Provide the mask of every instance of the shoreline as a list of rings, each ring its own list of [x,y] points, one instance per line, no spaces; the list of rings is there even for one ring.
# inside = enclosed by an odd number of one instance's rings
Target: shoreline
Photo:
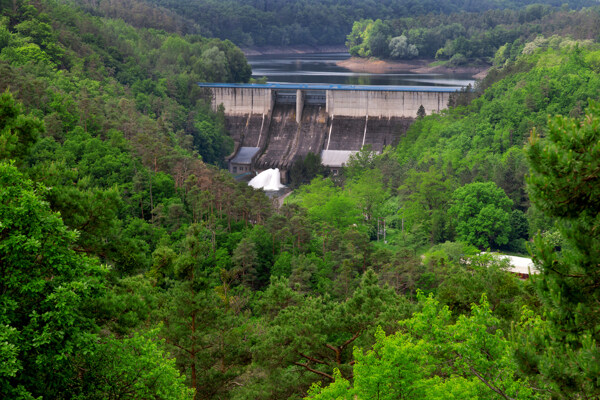
[[[308,45],[299,45],[295,46],[271,46],[249,47],[240,48],[246,57],[250,56],[273,55],[282,55],[328,53],[347,53],[347,48],[343,45],[312,46]]]
[[[483,79],[491,67],[490,65],[478,66],[453,67],[441,66],[430,66],[430,64],[436,60],[428,59],[394,61],[374,59],[368,59],[352,57],[348,59],[336,62],[336,65],[347,69],[354,72],[364,72],[377,74],[380,73],[389,73],[406,72],[423,74],[434,73],[446,73],[471,74],[473,79]]]

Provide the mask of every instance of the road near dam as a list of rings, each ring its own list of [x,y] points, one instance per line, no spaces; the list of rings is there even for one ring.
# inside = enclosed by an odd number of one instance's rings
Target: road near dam
[[[375,152],[381,152],[385,146],[396,144],[417,116],[417,112],[422,105],[426,114],[437,113],[447,107],[450,95],[457,91],[456,87],[330,85],[310,84],[227,84],[201,83],[198,85],[211,91],[213,109],[224,106],[226,126],[235,143],[234,151],[228,158],[230,173],[237,174],[261,171],[270,168],[279,168],[284,182],[289,169],[295,161],[311,152],[321,156],[323,164],[331,169],[335,175],[349,157],[368,144]]]

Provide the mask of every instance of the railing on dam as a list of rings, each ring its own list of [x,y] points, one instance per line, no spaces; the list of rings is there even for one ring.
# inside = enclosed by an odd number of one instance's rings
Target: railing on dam
[[[322,90],[318,91],[311,90],[304,93],[304,103],[308,105],[326,105],[327,99],[326,91]],[[291,92],[287,91],[275,91],[275,103],[280,104],[297,104],[297,91]]]
[[[275,99],[276,103],[283,104],[295,104],[297,100],[296,97],[296,93],[276,93]]]

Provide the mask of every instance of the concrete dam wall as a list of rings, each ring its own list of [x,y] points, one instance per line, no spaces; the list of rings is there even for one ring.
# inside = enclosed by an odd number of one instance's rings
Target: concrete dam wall
[[[212,90],[212,105],[215,110],[222,104],[225,110],[226,126],[235,142],[235,152],[228,158],[231,173],[236,174],[278,167],[284,175],[294,162],[310,152],[321,155],[324,164],[336,172],[352,154],[369,144],[375,152],[381,152],[385,146],[396,144],[417,116],[417,112],[422,105],[426,114],[437,113],[446,108],[450,95],[458,88],[410,88],[338,85],[276,84],[255,85],[233,84],[199,84]]]
[[[212,104],[215,109],[222,103],[226,111],[226,115],[266,114],[272,109],[273,105],[272,91],[270,89],[252,88],[223,87],[213,88],[212,93],[213,97]]]
[[[324,104],[329,115],[334,115],[358,117],[364,116],[416,118],[419,107],[423,106],[427,114],[436,113],[446,108],[451,91],[418,91],[418,87],[410,91],[390,91],[379,90],[375,91],[346,89],[342,90],[322,90],[322,95],[318,89],[313,89],[314,97],[323,96]],[[269,88],[264,89],[240,87],[215,87],[211,89],[213,94],[212,103],[215,110],[218,105],[223,104],[227,115],[267,114],[273,107],[278,93],[282,93],[281,97],[288,96],[294,99],[294,103],[302,111],[302,105],[313,98],[300,89],[293,91],[286,89],[279,91]],[[298,85],[289,85],[293,88]],[[296,98],[301,100],[296,102]]]
[[[389,118],[393,117],[416,118],[419,107],[422,105],[428,115],[435,111],[437,113],[448,106],[449,93],[432,92],[400,91],[359,91],[355,90],[333,91],[327,91],[327,111],[330,115],[334,115],[358,117],[370,116],[377,117],[385,117]]]

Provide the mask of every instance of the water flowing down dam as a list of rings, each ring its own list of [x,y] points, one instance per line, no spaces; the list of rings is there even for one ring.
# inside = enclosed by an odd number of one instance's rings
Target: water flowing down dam
[[[257,162],[257,168],[261,170],[271,168],[279,168],[285,170],[287,166],[291,161],[289,155],[295,143],[298,139],[298,131],[300,127],[296,120],[296,112],[294,104],[275,104],[272,113],[268,135],[268,142]]]
[[[271,168],[279,168],[285,182],[289,169],[295,161],[305,156],[310,152],[321,155],[323,163],[337,173],[351,155],[369,144],[375,152],[380,152],[388,145],[396,145],[416,117],[421,105],[427,114],[437,113],[446,108],[450,95],[460,88],[452,87],[411,87],[299,84],[229,84],[201,83],[198,85],[211,91],[213,109],[224,106],[226,127],[235,143],[235,150],[228,158],[230,172],[234,174],[262,171]]]

